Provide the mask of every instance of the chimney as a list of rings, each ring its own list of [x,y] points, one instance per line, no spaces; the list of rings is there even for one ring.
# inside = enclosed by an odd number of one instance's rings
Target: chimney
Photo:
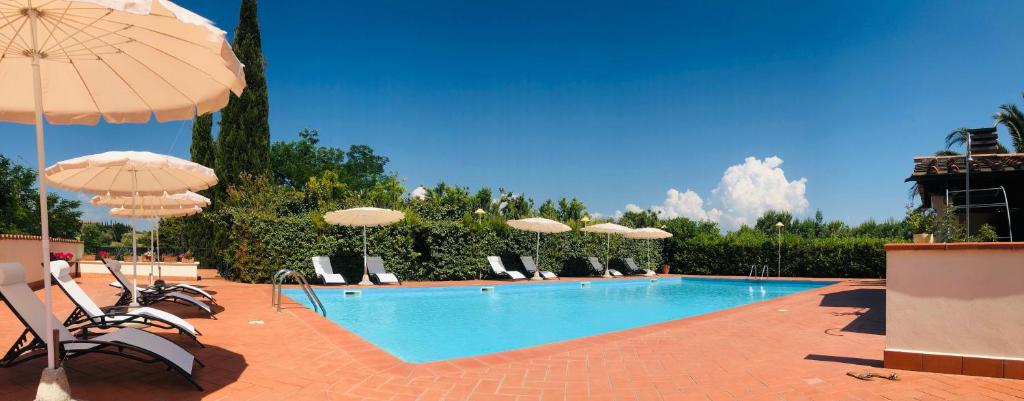
[[[995,154],[998,150],[998,134],[995,127],[985,128],[969,129],[968,131],[970,136],[971,144],[970,154]]]

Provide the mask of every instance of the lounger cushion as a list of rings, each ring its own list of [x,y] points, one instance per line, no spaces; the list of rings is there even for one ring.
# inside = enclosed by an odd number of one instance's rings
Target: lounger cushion
[[[118,342],[144,349],[160,356],[166,359],[187,373],[191,374],[194,360],[194,356],[173,342],[155,334],[132,328],[123,328],[116,331],[91,338],[92,341]],[[87,350],[99,346],[95,344],[71,342],[63,345],[65,349],[70,351]]]
[[[394,274],[390,273],[376,273],[375,275],[379,281],[379,282],[384,283],[399,283],[398,279]]]
[[[343,276],[339,274],[330,273],[321,275],[322,278],[325,284],[347,284]]]
[[[608,269],[609,273],[613,276],[622,276],[624,275],[620,272],[614,269]]]
[[[548,271],[541,271],[540,274],[543,278],[548,279],[557,278],[557,275],[552,272]]]
[[[517,271],[507,271],[504,273],[507,273],[509,277],[510,277],[514,279],[526,279],[526,278],[521,272]]]

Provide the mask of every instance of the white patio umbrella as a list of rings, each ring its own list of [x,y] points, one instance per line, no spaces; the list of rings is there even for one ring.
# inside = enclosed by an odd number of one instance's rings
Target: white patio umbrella
[[[609,271],[610,257],[610,239],[612,234],[621,235],[631,232],[633,229],[613,223],[601,223],[582,228],[581,231],[595,233],[603,233],[607,235],[606,246],[606,259],[604,277],[612,277]]]
[[[166,0],[5,0],[0,3],[0,97],[0,121],[35,124],[36,132],[42,247],[42,261],[49,260],[47,189],[42,172],[46,165],[43,116],[52,124],[74,124],[95,125],[101,116],[109,123],[145,123],[154,113],[158,121],[188,120],[195,115],[216,111],[228,103],[229,91],[239,95],[245,86],[243,67],[231,50],[224,32],[202,17]],[[51,274],[45,262],[43,276],[46,310],[52,312]],[[55,369],[54,344],[48,341],[48,369]],[[52,323],[46,318],[46,331],[53,333]]]
[[[650,261],[650,245],[652,240],[669,238],[674,236],[670,233],[659,228],[648,227],[636,229],[628,233],[624,234],[624,238],[635,239],[648,240],[647,252],[648,256],[648,261]]]
[[[151,235],[151,251],[155,249],[154,260],[158,270],[159,278],[162,279],[162,269],[160,257],[159,238],[160,225],[163,218],[172,217],[182,217],[198,213],[211,204],[211,199],[193,192],[188,191],[183,193],[171,194],[165,194],[158,196],[143,196],[138,198],[135,209],[139,210],[138,216],[154,218],[156,224],[154,230],[156,234],[155,248],[153,243],[153,235]],[[135,199],[123,196],[103,196],[97,195],[92,198],[90,203],[100,206],[106,206],[116,208],[109,213],[114,216],[130,217],[132,203]],[[149,275],[151,285],[153,280],[152,268]]]
[[[362,279],[358,285],[373,285],[369,278],[367,266],[367,251],[366,228],[391,224],[402,220],[405,216],[404,212],[394,210],[368,207],[359,207],[329,212],[324,215],[325,221],[331,224],[349,226],[362,227],[364,272]]]
[[[539,266],[539,260],[540,233],[560,233],[570,231],[571,227],[557,221],[539,217],[523,219],[513,220],[506,221],[508,225],[516,229],[533,232],[537,234],[536,250],[535,255],[536,260]],[[539,276],[539,267],[535,270],[531,280],[544,280]]]
[[[113,151],[66,160],[47,168],[45,173],[48,182],[56,187],[71,191],[99,194],[105,194],[106,197],[127,196],[133,199],[131,206],[126,213],[132,218],[133,254],[133,286],[137,286],[137,249],[136,220],[140,196],[163,196],[167,193],[175,193],[202,190],[216,184],[218,180],[213,170],[199,164],[174,157],[147,152],[123,151]],[[137,297],[137,289],[133,288],[131,307],[138,306]]]

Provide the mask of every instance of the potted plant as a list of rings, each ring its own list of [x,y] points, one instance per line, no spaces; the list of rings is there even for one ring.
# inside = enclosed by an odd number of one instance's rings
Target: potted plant
[[[162,262],[167,263],[175,263],[178,261],[178,257],[175,255],[162,255],[161,260],[162,258]]]
[[[670,270],[670,266],[666,263],[660,266],[660,274],[669,274]]]
[[[906,220],[907,224],[913,235],[913,243],[934,243],[935,213],[934,209],[927,209],[923,208],[911,209],[908,206],[908,211]]]
[[[83,261],[95,261],[96,259],[96,255],[89,253],[84,253],[81,259]]]
[[[178,256],[180,260],[183,263],[194,263],[194,262],[191,251],[188,251]]]

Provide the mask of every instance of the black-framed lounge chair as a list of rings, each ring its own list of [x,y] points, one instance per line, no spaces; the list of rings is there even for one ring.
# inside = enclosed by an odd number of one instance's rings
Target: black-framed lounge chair
[[[190,296],[181,292],[173,291],[160,291],[150,288],[138,288],[138,304],[145,306],[152,305],[163,301],[187,305],[194,306],[206,312],[209,317],[216,319],[209,305]],[[129,305],[132,298],[131,283],[121,272],[121,267],[119,261],[107,260],[103,260],[104,264],[120,285],[121,294],[115,306],[120,306]]]
[[[510,271],[506,269],[500,257],[496,256],[488,256],[487,259],[494,274],[498,277],[513,280],[523,280],[527,278],[520,272],[512,270]]]
[[[650,269],[640,268],[636,263],[634,259],[629,257],[623,259],[626,265],[629,270],[629,274],[634,274],[650,276],[656,275],[655,271]]]
[[[201,296],[205,298],[210,302],[216,304],[216,301],[214,297],[206,291],[192,285],[180,283],[164,283],[161,280],[156,283],[162,283],[160,286],[155,285],[151,285],[147,287],[140,287],[140,288],[154,292],[178,292],[183,293],[192,297]],[[122,288],[121,283],[116,280],[108,284],[112,287]],[[120,262],[111,260],[111,261],[120,265]],[[106,263],[107,259],[102,262]]]
[[[190,353],[173,342],[158,335],[133,328],[123,328],[93,336],[86,330],[79,330],[77,336],[61,324],[32,291],[25,281],[24,267],[17,263],[2,263],[0,267],[0,297],[25,328],[14,344],[0,361],[0,367],[10,367],[32,359],[46,356],[46,348],[51,336],[41,334],[46,333],[46,319],[52,319],[52,326],[57,332],[58,344],[54,344],[60,358],[65,360],[92,353],[118,356],[145,363],[163,363],[170,370],[175,370],[199,390],[203,390],[191,375],[194,363],[203,364]]]
[[[591,265],[597,276],[603,276],[606,270],[597,257],[588,257],[588,260]],[[611,276],[619,277],[624,275],[622,273],[614,269],[607,269]]]
[[[344,277],[340,274],[335,273],[328,256],[313,256],[312,261],[315,272],[323,284],[327,285],[332,284],[346,284]]]
[[[539,270],[532,256],[525,256],[519,256],[528,276],[534,276],[532,275]],[[556,274],[550,271],[539,271],[539,275],[544,279],[560,279]]]
[[[379,285],[384,284],[397,284],[401,285],[401,283],[397,276],[386,271],[383,260],[380,256],[369,256],[366,260],[368,273],[372,282]]]
[[[201,334],[195,327],[179,317],[170,313],[149,307],[142,307],[132,310],[121,307],[109,308],[105,311],[97,305],[69,274],[70,267],[66,261],[52,261],[51,266],[51,274],[55,282],[76,306],[63,325],[74,330],[95,328],[102,329],[145,326],[174,330],[203,346],[196,337]]]

